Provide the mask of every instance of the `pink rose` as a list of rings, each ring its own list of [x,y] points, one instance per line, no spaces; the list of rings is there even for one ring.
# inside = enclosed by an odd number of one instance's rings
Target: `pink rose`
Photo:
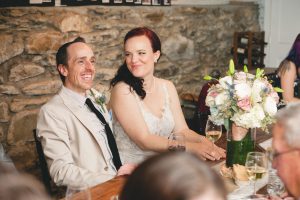
[[[245,98],[238,100],[237,104],[238,106],[239,107],[244,110],[246,111],[250,111],[251,107],[250,97],[249,99],[249,97],[245,97]]]
[[[210,91],[208,95],[209,96],[210,96],[214,98],[218,95],[218,92],[214,91]]]

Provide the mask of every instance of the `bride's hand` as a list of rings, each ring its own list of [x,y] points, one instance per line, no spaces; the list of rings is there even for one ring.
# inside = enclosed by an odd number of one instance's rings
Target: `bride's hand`
[[[128,175],[130,175],[134,170],[137,166],[136,164],[125,164],[121,166],[117,173],[117,176]]]
[[[225,150],[215,145],[205,137],[203,137],[201,141],[196,143],[191,143],[190,145],[191,149],[190,150],[195,153],[201,157],[205,160],[207,159],[210,160],[218,160],[222,158],[225,158],[226,154],[225,155]],[[214,145],[214,149],[213,146],[213,144]]]

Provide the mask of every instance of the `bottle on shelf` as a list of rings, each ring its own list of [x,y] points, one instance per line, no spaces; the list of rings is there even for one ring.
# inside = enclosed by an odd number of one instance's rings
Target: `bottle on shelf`
[[[260,67],[260,68],[264,68],[266,66],[264,64],[260,64],[260,62],[259,61],[255,59],[251,59],[251,66]],[[239,61],[239,63],[243,64],[248,66],[249,65],[248,58],[244,58],[242,62]]]
[[[259,39],[255,37],[253,37],[252,40],[252,44],[259,44],[264,43],[262,44],[267,45],[267,44],[268,43],[263,40]],[[240,37],[240,43],[243,44],[248,44],[249,40],[249,39],[248,35],[243,35],[245,36]]]
[[[265,56],[266,54],[257,49],[252,49],[251,54],[254,58],[255,57]],[[237,54],[248,55],[248,49],[243,47],[238,47],[237,50]]]

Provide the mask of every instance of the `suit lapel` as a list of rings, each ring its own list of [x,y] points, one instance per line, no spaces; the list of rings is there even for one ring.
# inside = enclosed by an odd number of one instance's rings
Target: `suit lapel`
[[[59,94],[63,101],[65,105],[73,114],[82,124],[84,126],[88,129],[88,130],[93,136],[97,142],[102,151],[102,153],[105,158],[106,161],[106,163],[109,158],[110,160],[110,155],[106,154],[107,150],[102,150],[107,146],[103,144],[105,142],[99,141],[99,137],[97,137],[97,130],[95,130],[95,126],[93,123],[93,121],[87,118],[86,117],[84,111],[83,113],[83,108],[79,107],[80,106],[75,105],[73,100],[61,90],[61,91]]]

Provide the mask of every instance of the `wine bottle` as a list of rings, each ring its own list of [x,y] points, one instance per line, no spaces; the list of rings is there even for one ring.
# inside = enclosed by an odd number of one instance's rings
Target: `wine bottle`
[[[252,66],[264,68],[265,65],[262,63],[261,65],[259,61],[255,59],[251,59],[251,64]],[[249,65],[248,59],[246,58],[244,58],[243,63],[243,64],[248,65]]]
[[[262,44],[267,45],[267,41],[266,43],[264,40],[256,38],[257,37],[252,37],[252,44],[259,44],[264,43]],[[243,35],[245,36],[240,37],[240,43],[243,44],[248,44],[249,40],[249,36],[247,35]]]
[[[266,54],[257,49],[252,49],[252,54],[250,54],[254,57],[256,57],[265,56]],[[248,49],[246,48],[241,47],[237,48],[237,53],[240,54],[244,55],[248,55]]]

